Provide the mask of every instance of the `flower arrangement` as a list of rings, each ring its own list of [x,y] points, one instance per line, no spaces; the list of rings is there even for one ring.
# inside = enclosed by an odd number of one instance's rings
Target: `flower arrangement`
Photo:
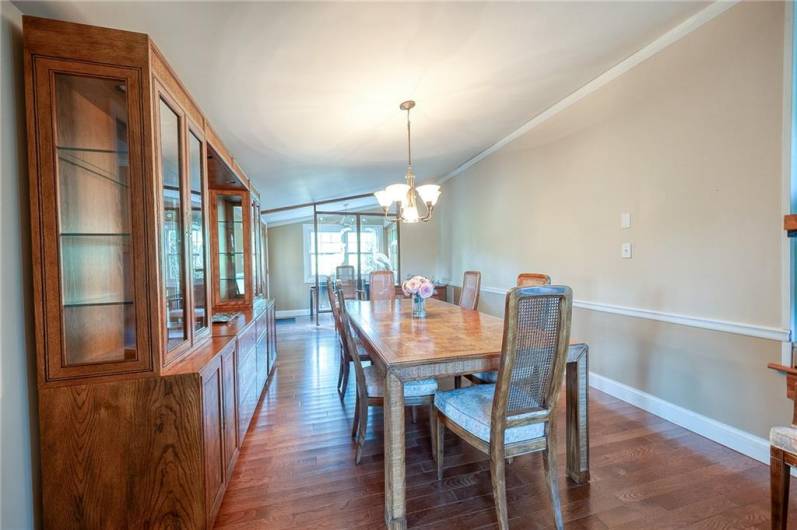
[[[435,289],[433,282],[427,278],[423,276],[416,275],[403,282],[402,287],[403,293],[407,296],[411,296],[413,300],[413,316],[420,317],[425,317],[425,300],[433,296]]]

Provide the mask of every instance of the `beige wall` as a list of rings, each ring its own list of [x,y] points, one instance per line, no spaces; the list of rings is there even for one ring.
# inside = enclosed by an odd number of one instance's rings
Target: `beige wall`
[[[565,110],[445,184],[439,220],[442,261],[449,277],[458,280],[466,268],[483,271],[482,286],[508,288],[520,271],[545,272],[573,288],[575,299],[779,328],[787,327],[783,306],[782,264],[786,258],[782,228],[782,120],[784,5],[779,3],[745,3],[734,7]],[[766,363],[779,360],[781,343],[584,310],[575,310],[573,334],[592,344],[592,369],[599,374],[763,437],[770,426],[790,419],[783,380],[767,369]],[[482,292],[481,309],[500,314],[504,305],[500,295]],[[621,242],[633,243],[633,259],[620,259]],[[631,212],[632,228],[620,229],[620,212]]]
[[[402,280],[411,275],[422,275],[432,278],[440,278],[443,271],[439,267],[439,242],[436,216],[430,222],[413,224],[402,224],[400,228],[401,266]]]
[[[0,418],[0,527],[4,530],[35,528],[38,524],[39,498],[38,486],[39,468],[34,357],[32,330],[31,282],[30,273],[30,244],[26,158],[24,101],[22,65],[21,12],[9,2],[0,2],[0,59],[2,73],[0,79],[0,147],[1,151],[0,212],[2,235],[0,242],[0,293],[3,301],[0,306]]]
[[[303,223],[296,223],[268,229],[270,286],[270,295],[275,301],[276,311],[309,310],[309,285],[304,284],[303,241]]]

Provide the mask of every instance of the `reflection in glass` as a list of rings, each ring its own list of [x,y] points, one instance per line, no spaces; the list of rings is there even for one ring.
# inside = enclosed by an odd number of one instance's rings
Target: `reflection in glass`
[[[131,360],[136,358],[136,329],[131,248],[130,187],[128,169],[128,123],[126,86],[125,81],[76,75],[56,74],[54,79],[55,87],[56,143],[60,236],[61,295],[63,304],[64,364],[73,365]]]
[[[243,205],[241,195],[218,193],[216,197],[216,212],[218,237],[219,293],[222,302],[244,300],[246,292],[244,262]]]
[[[165,309],[167,333],[167,348],[171,350],[187,339],[184,310],[184,291],[183,216],[181,196],[182,184],[180,169],[180,146],[179,116],[161,99],[160,104],[160,131],[163,216],[162,225],[162,261],[165,292]]]
[[[208,326],[207,316],[206,285],[206,266],[203,201],[203,185],[202,148],[201,141],[192,133],[188,135],[189,143],[188,147],[191,207],[191,266],[193,287],[194,329],[200,330]]]

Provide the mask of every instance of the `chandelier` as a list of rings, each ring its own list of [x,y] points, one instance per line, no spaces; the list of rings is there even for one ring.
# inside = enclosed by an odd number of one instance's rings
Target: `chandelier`
[[[412,165],[410,111],[415,105],[415,101],[409,100],[400,104],[400,109],[407,112],[408,165],[404,183],[393,184],[380,191],[373,193],[386,215],[394,202],[398,203],[399,207],[398,220],[407,223],[416,223],[420,221],[430,221],[433,209],[438,200],[440,193],[440,186],[432,184],[415,187],[415,176]],[[417,205],[419,199],[426,209],[422,217]]]

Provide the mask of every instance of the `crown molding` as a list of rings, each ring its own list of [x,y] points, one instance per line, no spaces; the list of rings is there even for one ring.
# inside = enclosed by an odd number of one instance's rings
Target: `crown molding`
[[[465,171],[518,138],[630,70],[639,64],[676,42],[737,4],[741,0],[718,0],[665,33],[652,42],[609,69],[594,79],[534,117],[519,128],[468,160],[438,180],[437,184],[441,184]]]

